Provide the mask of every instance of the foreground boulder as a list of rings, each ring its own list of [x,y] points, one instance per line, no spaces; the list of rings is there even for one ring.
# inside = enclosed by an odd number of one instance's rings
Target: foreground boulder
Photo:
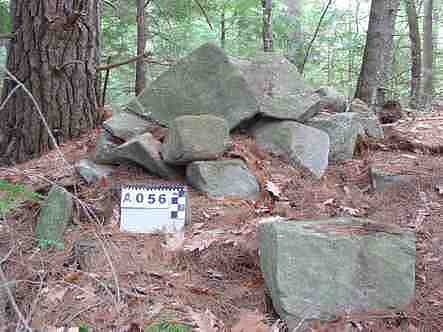
[[[163,178],[170,179],[175,179],[180,176],[177,169],[166,164],[162,159],[160,153],[161,143],[157,140],[149,132],[136,137],[121,145],[115,150],[116,156],[118,158],[124,159],[128,161],[134,162],[150,172]]]
[[[334,88],[330,87],[322,87],[315,91],[317,94],[321,96],[321,108],[326,109],[333,112],[339,112],[337,113],[345,112],[347,106],[345,97],[337,92]]]
[[[188,163],[193,161],[214,160],[219,158],[223,154],[227,147],[229,140],[229,130],[227,122],[221,118],[209,115],[200,115],[198,116],[184,116],[176,118],[171,122],[167,137],[161,149],[161,153],[164,160],[168,163],[179,165]]]
[[[263,116],[279,119],[295,120],[303,122],[308,120],[315,115],[321,110],[321,97],[305,84],[303,77],[298,72],[296,67],[292,64],[283,56],[272,53],[258,53],[255,57],[249,60],[243,59],[233,59],[233,62],[239,67],[256,99],[261,113]]]
[[[206,193],[212,197],[224,197],[231,196],[243,198],[253,198],[259,193],[260,189],[259,185],[255,177],[251,174],[246,165],[242,160],[233,160],[207,161],[194,162],[188,165],[186,173],[187,181],[195,188]]]
[[[125,112],[121,112],[111,117],[109,120],[108,120],[103,123],[103,128],[115,137],[122,139],[124,142],[134,137],[144,133],[148,131],[153,125],[139,116],[138,115]]]
[[[317,128],[327,133],[330,139],[330,149],[329,160],[334,161],[342,161],[352,159],[355,151],[358,137],[365,134],[364,128],[362,126],[355,116],[349,113],[341,113],[337,114],[329,115],[322,114],[310,120],[307,125]]]
[[[63,234],[67,225],[71,222],[73,214],[73,197],[64,188],[54,185],[49,192],[40,212],[36,229],[36,236],[40,246],[44,249],[51,247],[61,250],[64,248],[64,243]]]
[[[415,235],[411,232],[405,231],[393,226],[387,226],[364,219],[350,218],[342,218],[318,221],[292,221],[281,218],[265,219],[258,227],[258,237],[260,244],[260,259],[261,267],[275,310],[285,320],[330,320],[343,313],[350,314],[402,308],[415,299]]]
[[[76,163],[75,167],[77,171],[84,180],[89,184],[91,184],[99,181],[99,180],[108,178],[112,172],[113,168],[109,166],[96,164],[97,163],[87,159],[83,159]]]
[[[164,125],[169,126],[172,120],[183,115],[192,115],[209,114],[223,118],[227,121],[230,129],[237,127],[242,121],[250,119],[257,114],[257,103],[244,78],[239,71],[231,62],[222,50],[215,45],[209,43],[202,46],[183,59],[169,70],[165,72],[128,105],[129,110],[146,115]]]
[[[325,171],[328,165],[329,143],[329,136],[324,132],[315,128],[306,126],[293,121],[271,121],[261,120],[252,130],[255,137],[257,146],[262,149],[271,152],[276,155],[282,156],[295,166],[303,166],[313,173],[316,177],[321,177]]]

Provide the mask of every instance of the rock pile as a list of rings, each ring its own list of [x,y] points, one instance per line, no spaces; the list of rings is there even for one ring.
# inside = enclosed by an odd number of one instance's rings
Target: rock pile
[[[127,110],[119,113],[104,123],[104,128],[97,142],[94,161],[99,164],[119,164],[125,162],[133,162],[140,165],[149,172],[166,179],[175,179],[186,174],[188,183],[212,196],[225,196],[254,197],[259,191],[259,185],[244,163],[238,160],[222,160],[223,154],[229,147],[229,132],[240,127],[246,129],[254,136],[259,148],[284,158],[292,165],[307,168],[316,178],[323,175],[330,161],[339,161],[353,158],[358,136],[367,135],[382,139],[383,134],[376,116],[372,114],[364,103],[356,101],[349,107],[353,112],[342,113],[346,110],[346,99],[329,86],[315,90],[307,85],[295,67],[281,55],[262,53],[251,59],[236,59],[228,57],[220,48],[211,44],[204,44],[163,74],[127,105]],[[89,182],[106,176],[108,170],[91,163],[82,162],[76,166]],[[150,133],[154,123],[168,127],[166,138],[161,142]]]

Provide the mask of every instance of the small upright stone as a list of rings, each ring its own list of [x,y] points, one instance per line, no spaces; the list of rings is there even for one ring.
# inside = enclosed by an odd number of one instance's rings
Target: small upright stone
[[[242,160],[232,159],[234,160],[207,161],[195,162],[188,165],[186,173],[188,182],[195,188],[207,193],[210,197],[228,197],[253,198],[259,193],[260,188],[255,176],[251,174],[246,165]]]
[[[363,101],[360,99],[356,98],[351,102],[349,111],[352,112],[362,113],[366,113],[366,114],[371,112],[369,106]]]
[[[342,218],[314,221],[294,221],[282,218],[267,218],[260,223],[258,229],[258,237],[260,245],[260,262],[265,281],[275,309],[284,320],[330,320],[345,312],[351,315],[395,309],[402,310],[415,299],[415,265],[416,259],[415,234],[392,225],[384,225],[367,219],[351,218]]]
[[[36,234],[40,247],[45,249],[51,246],[61,250],[64,248],[64,243],[63,234],[67,225],[71,222],[73,213],[73,201],[72,197],[64,188],[54,185],[49,192],[47,197],[42,206],[39,217],[36,229]]]
[[[229,141],[229,128],[225,119],[209,115],[199,115],[197,116],[182,116],[175,119],[171,122],[167,137],[161,149],[161,153],[163,158],[167,163],[179,165],[186,164],[193,161],[215,160],[222,156],[228,145]]]

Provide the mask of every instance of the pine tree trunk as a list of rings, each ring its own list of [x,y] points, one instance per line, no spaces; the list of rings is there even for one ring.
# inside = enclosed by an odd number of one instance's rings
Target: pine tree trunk
[[[419,29],[416,5],[415,4],[415,0],[406,0],[406,7],[408,19],[409,31],[410,44],[411,56],[411,72],[410,95],[410,99],[409,106],[414,109],[416,109],[420,100],[421,78],[421,46]]]
[[[11,14],[15,38],[11,40],[7,60],[7,69],[22,82],[35,98],[48,124],[59,143],[77,137],[83,132],[93,128],[97,122],[96,97],[97,34],[97,0],[11,0]],[[23,89],[18,89],[8,101],[0,112],[0,163],[15,162],[22,162],[41,155],[54,147],[33,102]],[[5,79],[2,100],[6,98],[17,84],[13,80]]]
[[[393,38],[396,14],[398,10],[400,2],[399,0],[372,0],[367,37],[362,65],[355,97],[360,99],[369,104],[375,99],[378,103],[382,103],[392,74],[393,50]]]
[[[262,33],[263,37],[263,48],[265,52],[272,52],[273,50],[273,45],[272,22],[272,0],[262,0],[263,14],[263,29]]]
[[[145,25],[145,0],[136,0],[137,4],[137,56],[144,55],[146,46]],[[138,96],[144,89],[146,85],[146,65],[143,58],[136,62],[136,79],[135,92]]]
[[[423,34],[423,89],[422,108],[429,109],[431,104],[433,93],[433,28],[433,0],[425,0],[424,5],[424,11]]]

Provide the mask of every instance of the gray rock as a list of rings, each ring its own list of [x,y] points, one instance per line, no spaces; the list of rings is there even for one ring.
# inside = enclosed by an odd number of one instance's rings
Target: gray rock
[[[97,164],[90,160],[86,159],[83,159],[76,163],[75,167],[77,171],[84,180],[89,184],[94,183],[102,179],[106,179],[112,173],[113,169],[111,166],[101,165]]]
[[[97,257],[102,249],[100,245],[97,241],[93,240],[79,240],[74,243],[73,250],[73,256],[75,261],[78,265],[80,270],[84,271],[89,272],[93,271],[96,266],[98,261]]]
[[[246,165],[242,160],[221,160],[219,161],[206,161],[194,162],[188,165],[186,173],[187,181],[195,188],[206,193],[212,197],[220,197],[233,196],[243,198],[249,198],[254,197],[259,193],[260,189],[259,185],[255,177],[251,174]]]
[[[302,166],[310,170],[316,177],[321,177],[328,165],[329,143],[329,136],[323,131],[297,123],[293,121],[268,121],[262,120],[252,129],[258,147],[279,156],[283,156],[294,166]]]
[[[104,130],[102,130],[97,140],[94,156],[93,157],[94,161],[100,164],[119,164],[124,161],[116,155],[116,150],[119,145],[116,140],[111,134]]]
[[[145,134],[138,136],[119,146],[115,151],[117,157],[136,163],[148,171],[161,177],[167,179],[175,179],[179,177],[179,173],[177,169],[166,164],[161,158],[160,151],[161,143],[157,140],[149,133],[145,133]]]
[[[362,126],[366,135],[377,139],[384,139],[384,132],[378,117],[371,112],[368,113],[346,113],[350,115],[348,116],[353,116]]]
[[[367,104],[363,101],[357,98],[356,98],[351,102],[349,111],[351,112],[364,113],[372,113],[372,112]]]
[[[134,137],[142,134],[147,132],[152,126],[152,124],[141,117],[135,114],[130,113],[121,111],[103,123],[103,127],[110,133],[114,136],[126,141]]]
[[[258,225],[258,236],[260,247],[260,262],[266,285],[269,291],[275,310],[285,320],[329,320],[345,312],[350,314],[391,309],[401,309],[415,299],[415,266],[416,254],[414,233],[402,230],[396,227],[383,225],[366,219],[350,218],[343,218],[315,221],[294,221],[281,218],[268,218]]]
[[[210,43],[202,46],[183,59],[169,70],[165,72],[128,105],[128,109],[135,112],[144,114],[164,125],[168,126],[176,117],[184,115],[192,115],[209,114],[223,118],[227,121],[230,129],[238,126],[242,121],[250,119],[256,115],[258,111],[256,99],[250,90],[244,78],[220,48]]]
[[[412,175],[392,174],[386,173],[379,169],[370,166],[369,170],[370,184],[373,191],[381,192],[390,187],[397,185],[402,185],[414,182],[418,178]]]
[[[45,249],[49,247],[53,247],[60,250],[63,250],[64,244],[63,234],[67,225],[71,222],[73,214],[73,198],[64,188],[54,185],[49,192],[47,197],[41,209],[36,228],[36,237],[41,248]]]
[[[161,153],[164,160],[168,163],[179,165],[188,163],[193,161],[214,160],[219,158],[223,154],[227,147],[229,142],[229,130],[227,122],[224,119],[210,115],[200,115],[198,116],[184,116],[176,118],[171,122],[167,137],[161,149]]]
[[[329,161],[341,161],[348,160],[353,158],[357,142],[358,136],[366,134],[365,133],[364,129],[360,123],[353,114],[347,113],[338,113],[340,114],[326,115],[322,114],[312,119],[306,123],[308,125],[324,131],[329,135],[330,141],[330,148]]]
[[[252,60],[238,59],[232,60],[240,69],[254,94],[260,108],[260,112],[265,116],[280,119],[295,120],[303,122],[308,120],[319,112],[321,108],[321,99],[319,95],[314,93],[313,89],[306,85],[302,76],[298,73],[297,68],[284,57],[280,55],[271,53],[258,53]]]
[[[321,103],[322,109],[326,108],[327,109],[334,112],[345,112],[347,106],[345,97],[337,92],[334,88],[330,87],[322,87],[314,92],[321,96]]]

